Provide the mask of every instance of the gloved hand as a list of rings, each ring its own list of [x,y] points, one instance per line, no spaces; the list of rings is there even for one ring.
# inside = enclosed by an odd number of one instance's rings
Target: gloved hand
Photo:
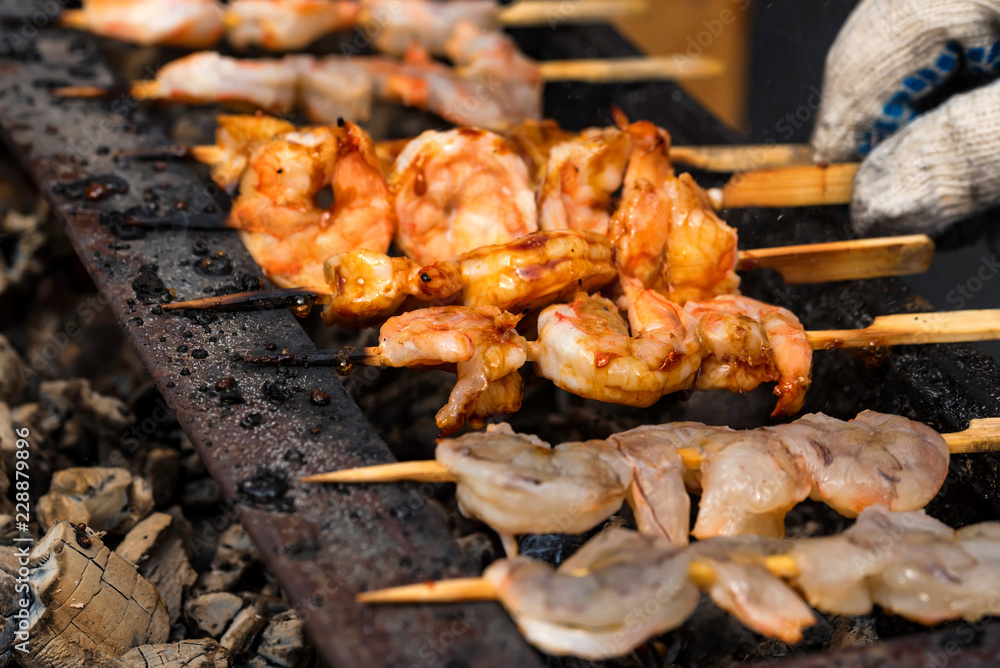
[[[817,162],[841,162],[865,158],[856,178],[851,213],[853,226],[861,234],[938,233],[954,222],[1000,202],[1000,81],[954,98],[914,120],[914,102],[931,92],[963,66],[987,74],[1000,73],[1000,0],[863,0],[851,15],[828,55],[823,94],[812,143]]]

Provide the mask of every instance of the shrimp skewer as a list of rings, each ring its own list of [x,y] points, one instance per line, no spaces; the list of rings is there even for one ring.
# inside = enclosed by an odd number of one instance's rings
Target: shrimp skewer
[[[396,241],[408,256],[422,264],[453,259],[462,254],[485,245],[506,243],[537,231],[537,210],[526,164],[501,136],[484,130],[459,129],[446,132],[428,131],[408,144],[397,160],[389,179],[394,195],[399,226]]]
[[[324,266],[330,292],[323,317],[327,324],[362,326],[389,318],[397,312],[406,300],[436,304],[457,303],[470,307],[491,306],[514,313],[537,309],[569,297],[579,289],[600,289],[616,278],[610,243],[605,237],[588,232],[564,230],[531,234],[509,243],[479,248],[462,255],[454,262],[444,261],[422,266],[405,258],[392,258],[376,252],[360,250],[330,258]]]
[[[1000,577],[1000,522],[985,522],[956,531],[920,511],[895,513],[876,505],[865,510],[853,526],[838,536],[780,541],[712,539],[684,548],[622,529],[608,529],[557,568],[521,557],[493,562],[479,579],[434,582],[362,594],[356,598],[362,603],[450,602],[499,599],[529,641],[546,652],[596,660],[629,653],[652,636],[680,626],[697,606],[699,589],[751,630],[790,643],[802,640],[802,630],[816,622],[806,602],[829,615],[868,615],[874,605],[925,625],[959,619],[975,621],[998,612],[994,592]],[[656,609],[641,607],[655,596]],[[648,610],[638,621],[633,611]]]
[[[743,298],[719,298],[720,304],[713,307],[710,302],[692,302],[682,308],[647,289],[630,299],[629,317],[637,336],[632,336],[613,302],[600,297],[579,294],[572,303],[552,306],[541,313],[538,322],[539,338],[530,344],[523,340],[525,361],[534,361],[537,374],[584,398],[639,407],[651,405],[666,392],[693,387],[747,391],[756,384],[778,379],[779,411],[798,409],[810,382],[811,348],[826,349],[831,332],[805,332],[789,312]],[[986,340],[1000,335],[1000,311],[886,316],[864,330],[834,333],[848,345],[864,346],[891,331],[892,344],[971,341]],[[405,321],[390,319],[382,329],[382,346],[395,337],[402,337],[415,352],[423,346],[419,336],[422,318],[435,319],[435,308],[407,313]],[[362,351],[357,363],[369,365],[411,366],[406,358],[386,358],[379,347]],[[736,343],[726,341],[724,334],[734,325],[744,330]],[[703,360],[707,360],[710,378],[695,385]],[[289,356],[252,358],[257,363],[283,363]],[[338,357],[341,372],[350,373],[351,367]],[[749,360],[763,365],[763,371],[748,368]],[[741,304],[748,304],[749,314],[733,310]],[[460,322],[462,307],[450,307]]]
[[[385,52],[401,55],[415,42],[440,55],[445,55],[444,43],[460,24],[468,24],[482,31],[496,31],[503,25],[548,24],[550,7],[525,1],[504,8],[491,0],[467,0],[445,4],[414,0],[402,3],[383,0],[348,1],[344,0],[233,0],[226,5],[214,0],[84,0],[82,9],[64,11],[59,19],[62,25],[137,44],[205,48],[215,45],[225,35],[236,49],[258,46],[275,51],[301,50],[324,35],[365,23],[378,24],[376,46]],[[583,23],[641,14],[645,9],[645,2],[585,2],[561,19]]]
[[[687,544],[689,529],[689,491],[703,496],[693,534],[699,539],[750,534],[776,538],[784,537],[784,514],[810,494],[850,518],[879,503],[896,512],[924,508],[938,493],[949,469],[948,441],[922,424],[902,418],[866,411],[847,423],[820,414],[807,416],[790,425],[742,431],[691,423],[646,426],[614,435],[605,440],[563,444],[554,447],[534,437],[513,433],[507,425],[492,426],[484,433],[439,440],[435,462],[383,466],[310,476],[304,482],[353,483],[413,480],[457,481],[462,512],[508,536],[523,533],[585,533],[615,513],[625,501],[631,507],[641,534],[664,537],[676,544]]]
[[[358,249],[384,252],[388,250],[396,225],[389,199],[389,190],[379,170],[370,138],[357,126],[346,122],[341,128],[316,128],[308,132],[287,134],[254,150],[243,178],[240,196],[234,201],[231,224],[239,229],[245,245],[273,282],[282,287],[306,287],[323,290],[327,287],[321,263],[328,257]],[[326,209],[316,204],[317,195],[328,186],[332,189],[334,203]]]

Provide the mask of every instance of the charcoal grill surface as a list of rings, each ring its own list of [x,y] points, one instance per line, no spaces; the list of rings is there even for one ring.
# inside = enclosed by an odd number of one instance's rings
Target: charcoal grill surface
[[[64,223],[82,261],[113,308],[148,370],[305,622],[325,662],[340,666],[412,665],[535,666],[543,662],[521,639],[499,606],[488,604],[430,607],[365,608],[353,604],[354,593],[370,588],[471,574],[473,570],[413,485],[310,489],[295,482],[303,474],[390,461],[391,454],[329,371],[250,368],[238,360],[240,353],[274,343],[305,353],[312,345],[289,313],[231,313],[194,317],[158,313],[157,303],[201,296],[260,273],[234,235],[184,230],[117,237],[103,223],[132,208],[157,204],[159,214],[210,211],[216,194],[185,165],[115,161],[115,152],[166,144],[165,136],[148,114],[131,100],[71,101],[54,99],[49,89],[71,83],[112,84],[114,76],[97,52],[95,38],[49,29],[24,41],[6,43],[0,70],[0,121],[4,135]],[[806,407],[849,418],[861,406],[917,418],[944,432],[963,430],[972,418],[1000,416],[1000,371],[989,358],[968,345],[903,347],[887,355],[817,354],[816,385]],[[676,143],[722,143],[736,139],[674,86],[661,83],[623,86],[550,85],[545,92],[548,112],[570,129],[610,123],[611,105],[669,128]],[[773,274],[755,273],[743,285],[748,294],[792,308],[811,329],[862,327],[876,315],[929,309],[928,305],[896,279],[799,288],[782,285]],[[924,665],[944,652],[950,666],[975,665],[1000,651],[998,625],[966,625],[827,656],[791,658],[785,665]],[[843,210],[736,211],[727,217],[739,229],[742,248],[845,239]],[[997,483],[998,456],[955,457],[945,490],[931,507],[932,514],[956,526],[1000,516]],[[514,33],[529,54],[542,59],[632,55],[635,51],[609,28],[519,30]],[[221,276],[195,270],[206,256],[193,253],[195,245],[206,246],[216,266],[232,263],[232,271]],[[218,377],[235,378],[242,402],[227,401],[212,389]],[[89,200],[87,184],[118,185],[118,194]],[[330,405],[317,405],[309,399],[314,388],[327,392]]]

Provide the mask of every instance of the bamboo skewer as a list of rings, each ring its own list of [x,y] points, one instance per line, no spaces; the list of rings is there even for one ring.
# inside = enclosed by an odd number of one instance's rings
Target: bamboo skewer
[[[737,269],[747,271],[759,268],[776,269],[788,284],[802,284],[854,280],[890,276],[899,276],[923,273],[929,269],[935,252],[934,242],[925,235],[914,235],[748,250],[739,252]]]
[[[580,0],[565,8],[558,3],[554,3],[549,0],[520,0],[502,8],[499,15],[500,23],[506,27],[549,26],[560,24],[580,24],[605,22],[609,20],[642,17],[648,10],[648,2],[644,0]]]
[[[626,83],[659,80],[693,81],[718,77],[725,73],[725,65],[716,59],[702,56],[697,58],[673,56],[620,59],[598,59],[543,61],[537,63],[543,80],[547,82],[568,81],[584,82],[593,84],[610,83]]]
[[[706,171],[719,172],[742,172],[797,165],[801,166],[812,165],[813,147],[803,144],[776,145],[726,145],[704,146],[672,146],[670,152],[671,161]]]
[[[853,330],[834,330],[807,332],[813,350],[825,350],[841,348],[855,348],[875,346],[916,345],[935,343],[951,343],[985,341],[1000,338],[1000,309],[945,312],[902,314],[877,317],[868,328]]]
[[[414,584],[361,593],[356,596],[356,602],[366,604],[439,603],[481,601],[499,601],[499,593],[491,582],[483,578],[462,578],[457,579]],[[763,558],[763,564],[773,575],[786,579],[798,577],[799,567],[791,555],[774,555]],[[695,585],[704,588],[711,586],[716,580],[715,572],[708,563],[693,560],[688,566],[688,576]]]
[[[427,460],[379,465],[319,474],[303,477],[300,481],[307,484],[319,483],[334,484],[373,484],[403,482],[426,482],[435,483],[458,482],[458,477],[449,469],[435,460]],[[952,454],[974,454],[1000,451],[1000,418],[990,418],[972,421],[968,430],[942,435]],[[699,448],[679,448],[678,453],[686,469],[693,471],[700,471],[704,454]]]
[[[715,209],[756,207],[767,208],[834,205],[850,204],[853,191],[853,181],[859,166],[856,162],[842,164],[782,167],[765,169],[738,174],[724,187],[709,190],[709,196]]]

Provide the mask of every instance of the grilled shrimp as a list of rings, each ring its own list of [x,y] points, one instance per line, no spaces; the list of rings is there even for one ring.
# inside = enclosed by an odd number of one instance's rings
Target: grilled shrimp
[[[380,330],[380,363],[385,366],[420,368],[452,368],[457,372],[458,379],[447,404],[437,415],[437,423],[443,435],[451,435],[463,426],[471,413],[484,420],[487,408],[479,401],[494,383],[512,374],[517,374],[526,361],[527,342],[514,329],[522,317],[503,312],[494,307],[474,307],[444,306],[416,311],[389,319]],[[504,407],[512,405],[510,397],[501,392]],[[508,391],[513,387],[508,383],[502,388]]]
[[[241,193],[233,205],[232,218],[250,252],[272,280],[282,287],[303,287],[324,291],[327,285],[323,269],[324,262],[332,256],[358,249],[366,249],[384,253],[388,249],[394,230],[394,221],[386,185],[379,170],[370,138],[357,126],[347,123],[342,129],[317,128],[301,133],[291,133],[254,151],[241,184]],[[316,198],[327,185],[332,189],[333,205],[325,208],[316,203]]]
[[[226,9],[227,39],[236,49],[244,49],[250,46],[258,46],[275,51],[297,51],[305,48],[313,42],[326,34],[354,26],[361,8],[357,2],[332,0],[232,0]]]
[[[210,166],[213,181],[222,188],[231,192],[235,189],[246,169],[250,155],[257,147],[261,146],[283,134],[295,132],[297,128],[291,123],[271,116],[261,115],[221,115],[217,117],[216,144],[211,146],[196,146],[191,150],[195,159]]]
[[[425,302],[438,301],[447,302],[462,290],[463,284],[459,264],[443,262],[423,267],[404,257],[393,257],[373,251],[361,249],[328,258],[324,266],[324,271],[332,297],[323,314],[324,321],[329,325],[364,327],[388,318],[398,312],[408,297]]]
[[[221,8],[215,0],[83,0],[84,25],[76,26],[100,35],[147,46],[158,45],[192,49],[210,48],[219,41],[225,28]]]
[[[552,147],[548,158],[545,179],[539,196],[540,208],[540,224],[543,229],[585,229],[604,234],[608,234],[612,196],[621,187],[626,166],[631,150],[631,136],[617,128],[593,128]]]
[[[537,210],[526,164],[501,136],[486,131],[473,129],[457,129],[446,132],[427,131],[411,142],[399,157],[389,180],[395,199],[395,207],[399,225],[396,241],[409,257],[422,264],[455,259],[461,254],[486,245],[505,243],[537,231]]]
[[[716,215],[705,194],[689,175],[674,176],[669,160],[670,139],[664,131],[645,121],[627,126],[634,144],[625,181],[624,197],[611,223],[609,234],[616,247],[616,260],[622,273],[638,279],[644,287],[656,290],[678,303],[738,292],[739,279],[735,272],[737,257],[737,233]]]
[[[724,295],[711,300],[688,303],[683,312],[697,330],[705,355],[701,372],[695,385],[697,389],[726,389],[736,392],[749,391],[764,382],[778,381],[775,392],[779,399],[772,415],[793,414],[801,410],[811,379],[812,349],[801,323],[788,310],[744,297]]]
[[[538,308],[570,297],[578,290],[598,289],[612,282],[615,277],[611,246],[606,238],[590,232],[563,230],[536,233],[509,243],[477,249],[460,256],[456,262],[445,261],[423,266],[405,258],[394,258],[367,251],[358,251],[327,261],[326,274],[333,297],[324,314],[325,322],[358,325],[373,322],[393,315],[409,296],[420,302],[459,302],[467,306],[492,306],[515,313]]]
[[[530,345],[537,374],[552,381],[560,388],[582,397],[613,403],[644,407],[652,405],[663,395],[690,387],[693,383],[701,360],[698,344],[687,333],[671,305],[658,303],[653,297],[641,304],[630,307],[630,315],[639,326],[639,335],[633,337],[614,303],[602,297],[579,293],[571,303],[549,307],[541,313],[538,323],[538,339]]]

